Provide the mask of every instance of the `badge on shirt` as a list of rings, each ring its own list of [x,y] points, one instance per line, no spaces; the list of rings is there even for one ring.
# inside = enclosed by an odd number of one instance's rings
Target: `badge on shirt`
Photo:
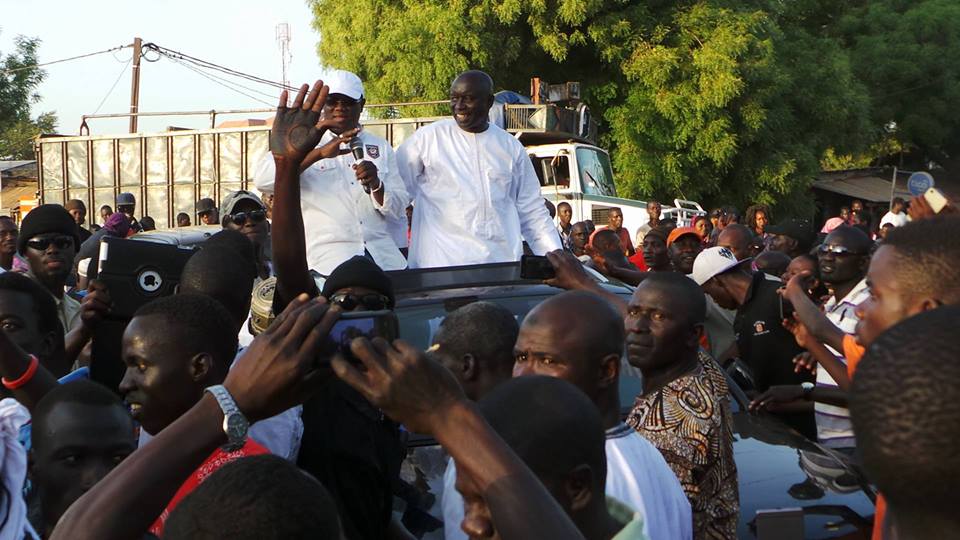
[[[375,145],[366,145],[366,150],[367,154],[372,158],[377,159],[380,155],[379,151],[379,147]]]
[[[755,336],[762,335],[768,333],[765,325],[765,321],[755,321],[754,326]]]

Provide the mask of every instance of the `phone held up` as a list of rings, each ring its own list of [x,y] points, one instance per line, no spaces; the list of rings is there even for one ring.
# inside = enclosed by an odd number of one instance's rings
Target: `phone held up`
[[[542,280],[552,279],[556,276],[554,267],[545,256],[527,255],[521,256],[521,264],[520,275],[521,279]]]
[[[372,339],[378,336],[390,342],[398,338],[398,320],[394,312],[387,310],[381,311],[361,311],[343,313],[333,326],[320,349],[319,356],[322,362],[327,362],[338,353],[342,354],[347,361],[356,364],[361,362],[351,352],[350,345],[353,340],[360,337]]]
[[[931,187],[925,192],[923,196],[933,212],[938,214],[946,206],[948,201],[941,191],[934,187]]]

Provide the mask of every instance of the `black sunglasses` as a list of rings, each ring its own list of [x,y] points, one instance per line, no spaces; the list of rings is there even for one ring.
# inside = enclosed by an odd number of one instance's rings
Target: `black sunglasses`
[[[232,222],[239,226],[243,226],[248,219],[255,223],[264,221],[266,218],[266,210],[255,210],[248,212],[240,212],[228,216]]]
[[[365,310],[374,311],[378,311],[388,309],[390,305],[390,299],[383,295],[375,293],[360,295],[349,293],[334,294],[330,299],[330,303],[339,306],[345,311],[352,311],[361,305]]]
[[[821,244],[818,249],[818,254],[825,254],[830,253],[836,255],[855,255],[857,256],[865,254],[858,252],[854,251],[842,246],[830,245]]]
[[[27,240],[26,245],[30,248],[41,251],[46,251],[51,244],[62,250],[75,246],[73,238],[68,236],[57,236],[53,237],[37,238]]]

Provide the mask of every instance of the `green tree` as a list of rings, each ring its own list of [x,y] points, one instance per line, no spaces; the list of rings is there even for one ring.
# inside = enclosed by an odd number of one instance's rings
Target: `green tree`
[[[479,2],[422,0],[377,0],[349,6],[330,0],[314,0],[315,26],[321,33],[319,52],[322,63],[356,72],[366,81],[370,101],[439,99],[445,97],[451,78],[466,68],[484,68],[502,87],[526,92],[528,79],[536,74],[551,82],[581,80],[586,102],[600,114],[602,141],[613,153],[619,192],[626,197],[690,198],[708,202],[775,204],[782,210],[805,210],[807,197],[799,197],[819,170],[819,162],[827,147],[849,153],[864,146],[869,103],[838,41],[822,30],[835,9],[815,0],[785,5],[779,2],[591,0],[484,0]]]
[[[956,63],[960,56],[960,4],[955,0],[877,0],[860,2],[843,16],[836,28],[836,33],[849,49],[856,75],[870,91],[871,106],[871,122],[877,132],[891,120],[897,124],[896,138],[908,149],[917,150],[924,163],[929,159],[937,160],[956,154],[960,149],[960,74]]]
[[[54,131],[57,122],[55,114],[51,112],[42,113],[37,118],[30,118],[31,106],[40,100],[36,90],[46,75],[41,69],[34,67],[38,62],[37,57],[38,39],[19,36],[15,40],[15,52],[0,58],[0,159],[34,159],[33,140],[40,133]]]

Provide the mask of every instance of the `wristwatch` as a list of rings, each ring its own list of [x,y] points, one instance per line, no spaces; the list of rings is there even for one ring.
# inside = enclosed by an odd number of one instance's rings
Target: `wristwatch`
[[[811,382],[804,382],[800,385],[802,389],[802,398],[805,400],[809,400],[810,395],[815,388],[815,384]]]
[[[233,452],[238,450],[243,447],[246,441],[249,427],[249,423],[245,416],[241,413],[229,391],[222,385],[216,385],[205,388],[205,391],[211,393],[217,401],[224,415],[222,428],[228,439],[227,443],[220,448],[226,452]]]

